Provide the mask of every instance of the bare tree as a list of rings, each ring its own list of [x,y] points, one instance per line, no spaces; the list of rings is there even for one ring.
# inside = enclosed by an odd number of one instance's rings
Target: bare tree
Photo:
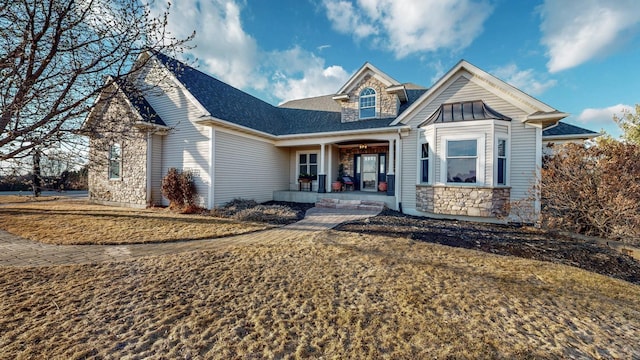
[[[53,143],[69,140],[92,108],[97,95],[113,83],[122,81],[129,75],[144,66],[149,57],[139,56],[148,51],[158,51],[173,56],[185,49],[187,43],[194,35],[186,39],[177,39],[165,31],[169,7],[159,17],[153,17],[147,5],[137,0],[0,0],[0,161],[31,156],[34,148],[45,148]]]

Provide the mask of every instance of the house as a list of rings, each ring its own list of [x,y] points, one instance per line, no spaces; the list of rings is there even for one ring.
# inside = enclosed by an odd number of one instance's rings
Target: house
[[[583,144],[587,141],[592,140],[602,134],[600,133],[577,126],[563,122],[558,122],[556,125],[550,126],[543,130],[543,155],[552,155],[554,152],[554,146],[570,143],[574,143]]]
[[[313,202],[326,198],[341,200],[384,202],[388,207],[415,215],[492,220],[510,218],[508,203],[516,201],[528,204],[531,217],[536,217],[539,201],[530,197],[542,160],[543,131],[568,115],[538,100],[463,60],[458,63],[429,89],[409,83],[400,83],[371,64],[365,63],[335,94],[291,101],[279,106],[273,106],[163,54],[155,53],[135,82],[139,84],[157,82],[160,88],[137,97],[120,84],[115,84],[86,120],[85,127],[95,130],[90,139],[90,197],[93,201],[143,207],[149,204],[166,204],[160,193],[161,178],[172,167],[194,173],[200,205],[207,208],[219,206],[235,198],[253,199],[259,202],[271,200]],[[331,182],[343,174],[354,181],[348,192],[339,187],[333,188]],[[312,181],[304,184],[299,179],[299,174],[310,174]]]

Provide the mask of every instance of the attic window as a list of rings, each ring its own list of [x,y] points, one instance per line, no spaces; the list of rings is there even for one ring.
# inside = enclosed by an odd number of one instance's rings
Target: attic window
[[[376,114],[376,92],[371,88],[366,88],[361,91],[359,99],[360,114],[359,115],[360,119],[374,118]]]

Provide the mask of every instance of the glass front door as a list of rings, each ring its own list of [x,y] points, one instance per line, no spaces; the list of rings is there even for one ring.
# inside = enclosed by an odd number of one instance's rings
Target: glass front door
[[[361,191],[377,191],[377,185],[378,171],[377,164],[378,154],[362,154],[361,157],[362,164],[361,181]]]

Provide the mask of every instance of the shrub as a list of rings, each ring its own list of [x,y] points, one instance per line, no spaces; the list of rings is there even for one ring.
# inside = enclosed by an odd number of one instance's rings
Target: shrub
[[[192,174],[188,171],[180,172],[175,168],[170,168],[167,174],[162,181],[162,194],[169,200],[171,209],[180,209],[187,208],[192,209],[197,208],[195,204],[195,198],[197,194]]]
[[[297,212],[286,206],[278,205],[258,205],[252,208],[244,209],[236,213],[232,216],[234,219],[242,221],[263,222],[275,224],[282,224],[297,220],[298,217]]]
[[[568,144],[559,148],[556,155],[546,158],[542,172],[541,196],[543,221],[550,227],[570,230],[585,234],[620,240],[634,244],[640,244],[640,146],[614,141],[606,141],[589,148],[574,144]]]
[[[211,210],[211,214],[218,217],[231,218],[242,221],[262,222],[274,224],[288,224],[299,220],[299,213],[288,206],[275,204],[271,205],[258,204],[255,200],[235,199],[222,206]]]

